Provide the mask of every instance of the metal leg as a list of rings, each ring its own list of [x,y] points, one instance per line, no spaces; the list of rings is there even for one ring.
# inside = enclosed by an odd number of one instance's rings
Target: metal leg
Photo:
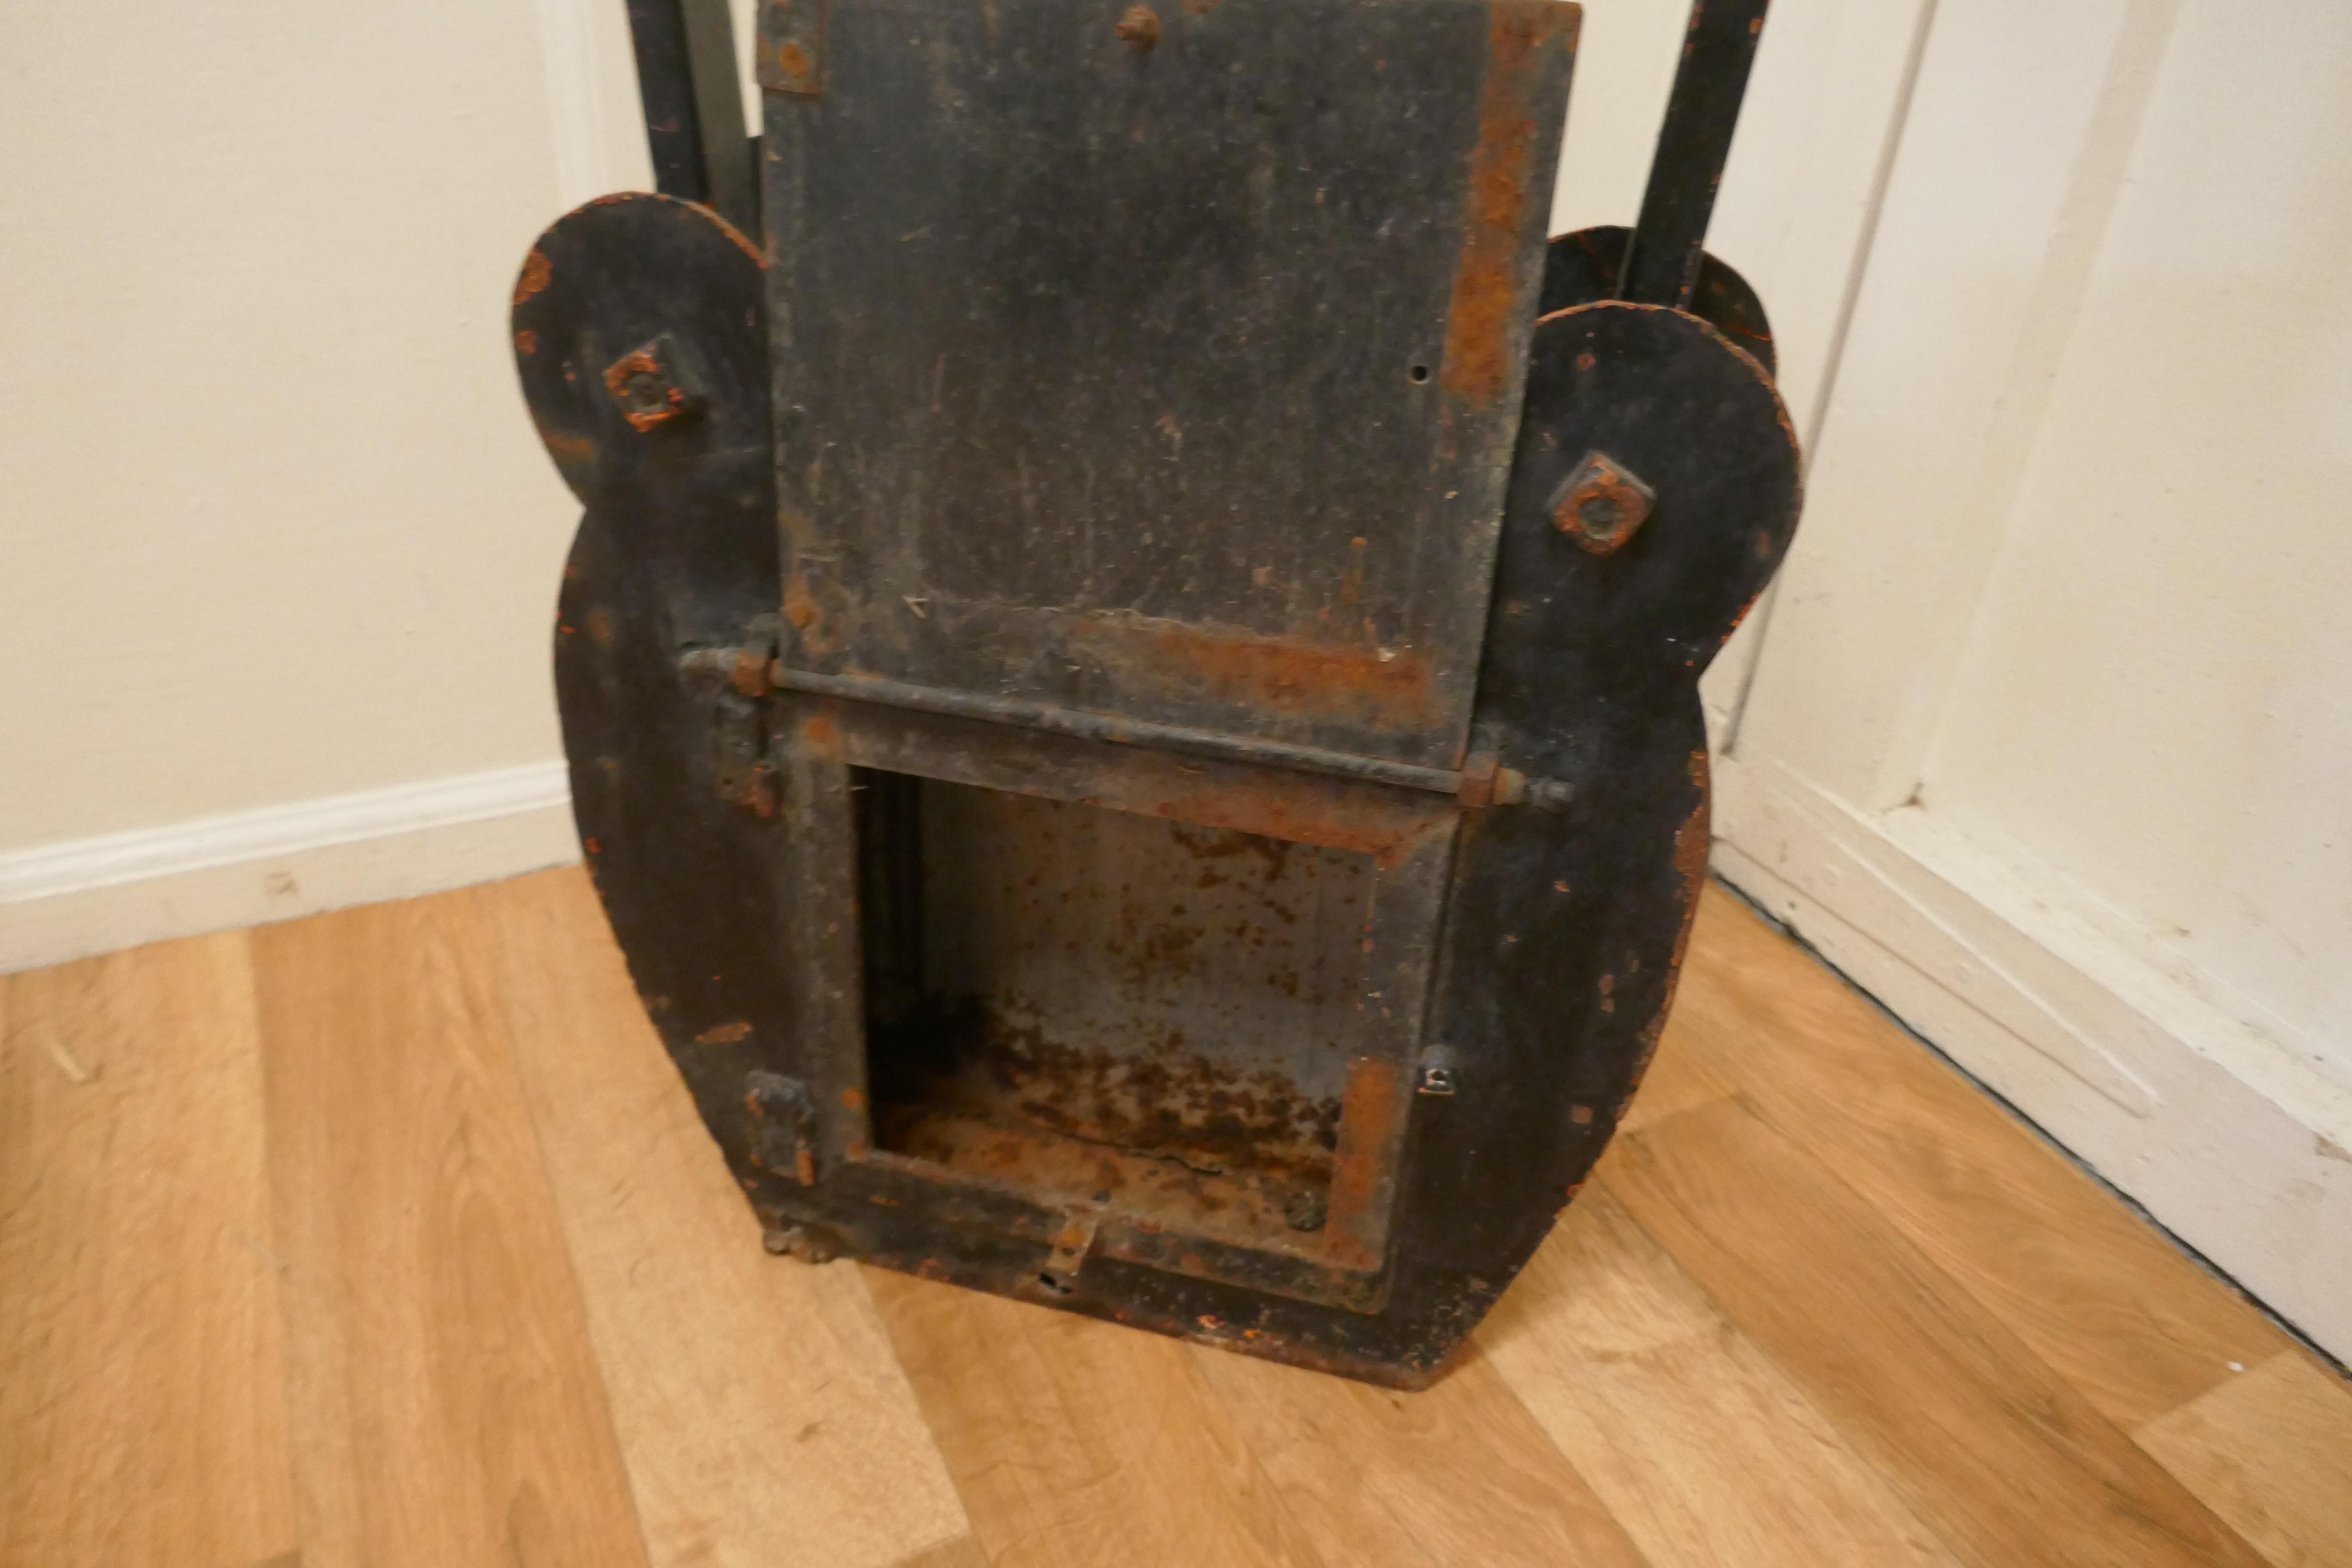
[[[1629,241],[1619,296],[1629,301],[1688,309],[1700,270],[1704,240],[1769,0],[1694,0],[1685,45],[1636,226]]]
[[[709,205],[746,234],[758,230],[758,206],[751,146],[746,136],[727,0],[629,0],[628,10],[643,108],[658,192]]]

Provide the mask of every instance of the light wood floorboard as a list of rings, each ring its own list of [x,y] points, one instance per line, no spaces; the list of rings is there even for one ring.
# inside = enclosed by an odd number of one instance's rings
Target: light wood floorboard
[[[1763,1568],[1901,1564],[1949,1568],[1953,1557],[1769,1357],[1730,1323],[1610,1194],[1589,1185],[1481,1331],[1481,1342],[1559,1447],[1580,1467],[1643,1551],[1655,1562],[1740,1563]]]
[[[656,1563],[771,1565],[781,1543],[814,1537],[835,1568],[885,1568],[969,1534],[970,1525],[856,1266],[781,1267],[761,1249],[759,1226],[637,1005],[625,975],[601,946],[576,940],[599,921],[590,891],[577,879],[533,879],[454,897],[496,975],[609,1392],[644,1525]],[[680,1353],[683,1334],[699,1342],[694,1353]]]
[[[168,943],[0,980],[0,1562],[42,1566],[97,1563],[256,1563],[292,1550],[297,1540],[284,1396],[279,1251],[273,1234],[268,1183],[262,1064],[245,938],[235,934]]]
[[[1407,1396],[856,1266],[773,1259],[644,1020],[583,875],[573,870],[68,965],[0,982],[0,1564],[16,1568],[808,1564],[866,1567],[1571,1564],[1605,1568],[2210,1563],[2352,1568],[2352,1388],[1743,905],[1710,891],[1659,1060],[1601,1171],[1438,1388]]]
[[[252,938],[268,1070],[271,1192],[284,1272],[289,1404],[304,1568],[431,1563],[450,1568],[637,1568],[647,1562],[565,1240],[502,1018],[503,1007],[467,899],[452,896],[355,910],[258,930]]]

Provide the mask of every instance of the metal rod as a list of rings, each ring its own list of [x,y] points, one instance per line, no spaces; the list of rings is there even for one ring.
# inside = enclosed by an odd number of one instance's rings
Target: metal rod
[[[627,7],[645,121],[658,193],[709,205],[745,233],[755,233],[758,223],[752,158],[746,132],[727,0],[628,0]]]
[[[1298,746],[1007,699],[960,692],[875,677],[827,675],[777,666],[771,666],[771,683],[783,689],[1024,727],[1083,739],[1147,746],[1217,760],[1358,779],[1452,795],[1461,793],[1462,773],[1313,747]]]
[[[1619,296],[1627,300],[1687,310],[1699,271],[1704,242],[1769,0],[1694,0],[1685,42],[1636,226],[1629,237]]]

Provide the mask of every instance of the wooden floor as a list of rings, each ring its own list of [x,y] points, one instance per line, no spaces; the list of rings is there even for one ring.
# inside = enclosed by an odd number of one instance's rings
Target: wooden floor
[[[2352,1565],[2352,1389],[1727,895],[1710,894],[1656,1071],[1599,1174],[1439,1388],[1405,1396],[876,1271],[772,1258],[643,1020],[583,878],[568,872],[148,949],[9,978],[0,1000],[0,1562],[29,1568],[723,1564],[1688,1564]]]

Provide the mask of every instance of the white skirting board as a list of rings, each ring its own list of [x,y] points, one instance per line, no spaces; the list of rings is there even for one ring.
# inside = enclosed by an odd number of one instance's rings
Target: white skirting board
[[[1717,770],[1715,869],[1819,949],[1841,971],[2289,1322],[2340,1360],[2352,1360],[2352,1096],[2263,1035],[2174,979],[2099,924],[2095,907],[2047,868],[1967,837],[1916,806],[1870,816],[1845,807],[1782,769],[1726,761]]]
[[[270,921],[342,907],[439,891],[574,861],[579,858],[563,763],[547,762],[310,801],[0,855],[0,973],[162,940]]]

